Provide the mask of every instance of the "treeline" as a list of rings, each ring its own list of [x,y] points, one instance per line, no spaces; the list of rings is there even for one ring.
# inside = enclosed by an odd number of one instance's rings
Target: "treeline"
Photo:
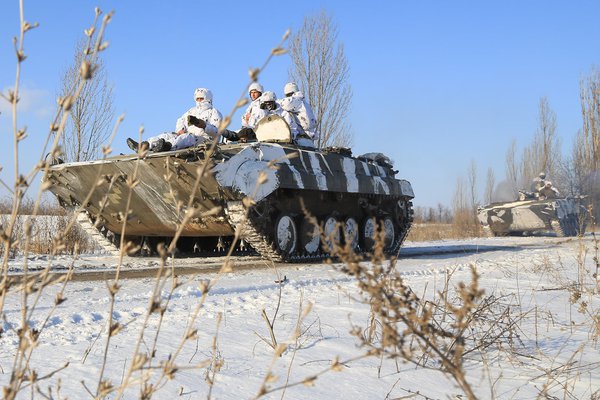
[[[36,215],[66,215],[67,211],[62,207],[60,207],[56,199],[52,196],[44,196],[37,205]],[[36,205],[36,201],[28,197],[24,197],[17,213],[19,215],[33,215]],[[12,197],[7,196],[0,199],[0,215],[7,215],[12,214],[13,205],[13,201]]]
[[[452,211],[450,208],[438,203],[436,207],[430,207],[414,206],[414,223],[451,223],[453,220],[453,216]]]

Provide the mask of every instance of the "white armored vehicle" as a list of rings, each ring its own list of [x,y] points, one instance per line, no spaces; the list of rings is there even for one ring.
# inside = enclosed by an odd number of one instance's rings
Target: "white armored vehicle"
[[[523,235],[535,233],[546,233],[553,232],[558,236],[577,236],[585,232],[588,213],[580,197],[571,197],[548,199],[541,200],[533,197],[532,193],[521,192],[520,200],[508,202],[493,203],[478,209],[478,219],[484,230],[490,235],[496,236],[517,235]]]

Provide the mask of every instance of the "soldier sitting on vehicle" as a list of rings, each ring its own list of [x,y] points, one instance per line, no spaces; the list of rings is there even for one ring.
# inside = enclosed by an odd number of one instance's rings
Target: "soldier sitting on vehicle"
[[[156,152],[175,150],[191,147],[212,139],[217,136],[222,117],[221,113],[212,105],[213,96],[211,90],[204,88],[197,88],[193,94],[197,105],[190,109],[176,121],[176,132],[166,132],[156,136],[151,137],[146,141],[142,141],[140,148],[147,149]],[[127,146],[134,151],[138,150],[138,143],[131,138],[127,138]]]
[[[293,82],[285,84],[284,93],[286,97],[277,101],[285,111],[288,111],[297,123],[301,131],[300,136],[304,135],[314,141],[319,139],[319,135],[317,129],[317,121],[311,108],[304,96],[303,92],[299,91],[298,86]]]
[[[545,181],[544,187],[542,187],[539,191],[539,199],[541,200],[558,198],[560,195],[559,191],[554,187],[550,181]]]
[[[262,85],[254,81],[249,87],[249,96],[251,101],[246,110],[242,116],[242,128],[246,127],[255,128],[251,119],[253,114],[256,110],[260,109],[260,97],[264,90]]]
[[[277,102],[276,94],[270,90],[262,94],[260,98],[260,108],[253,110],[247,121],[248,126],[241,129],[238,132],[228,131],[222,134],[227,140],[237,141],[239,140],[244,141],[256,139],[254,129],[262,119],[270,115],[277,115],[283,118],[289,127],[293,142],[300,145],[310,147],[314,147],[312,140],[307,137],[302,137],[302,132],[298,124],[289,112],[284,110]],[[309,143],[302,142],[302,140],[308,141]]]
[[[531,192],[536,193],[545,186],[545,182],[546,176],[545,172],[540,172],[540,174],[535,178],[533,180],[531,187]]]

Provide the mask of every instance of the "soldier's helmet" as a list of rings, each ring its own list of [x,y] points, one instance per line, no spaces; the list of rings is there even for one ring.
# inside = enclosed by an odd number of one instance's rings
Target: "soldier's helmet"
[[[274,110],[277,108],[276,101],[277,99],[275,93],[271,91],[267,91],[262,94],[260,98],[260,108],[263,109],[270,110]]]
[[[205,101],[212,102],[213,97],[212,93],[209,89],[203,88],[197,88],[194,93],[194,99],[203,98]]]
[[[253,82],[249,87],[248,92],[256,91],[261,93],[261,95],[264,91],[263,86],[257,82]]]
[[[539,174],[539,178],[541,179],[545,179],[546,177],[546,176],[545,172],[540,172]]]
[[[298,92],[298,86],[293,82],[288,82],[284,87],[284,95],[289,97],[290,96],[295,93]]]

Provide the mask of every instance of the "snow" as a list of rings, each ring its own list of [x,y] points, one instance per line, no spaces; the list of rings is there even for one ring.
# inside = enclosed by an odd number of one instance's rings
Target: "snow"
[[[230,273],[203,272],[178,276],[179,286],[172,290],[172,278],[166,278],[158,288],[154,278],[121,279],[112,312],[106,281],[72,281],[66,286],[63,303],[51,310],[61,285],[47,287],[29,320],[42,334],[30,360],[40,377],[69,363],[67,367],[38,384],[41,390],[60,385],[60,395],[75,398],[89,397],[83,384],[95,394],[105,349],[109,316],[123,328],[111,338],[104,377],[117,386],[126,377],[141,331],[143,335],[138,352],[150,353],[158,330],[154,367],[173,358],[179,369],[171,380],[163,379],[161,389],[153,398],[207,399],[210,387],[206,380],[215,372],[211,396],[218,399],[255,398],[271,367],[275,380],[268,384],[271,389],[284,385],[287,378],[293,386],[268,394],[265,398],[372,399],[401,398],[415,393],[415,398],[467,398],[450,377],[436,370],[420,368],[411,363],[365,356],[351,330],[354,325],[367,327],[370,307],[362,301],[355,279],[339,271],[340,264],[277,265],[275,269],[256,259],[254,269],[234,267]],[[475,266],[487,295],[504,296],[519,324],[512,344],[504,340],[481,354],[470,354],[465,361],[466,378],[479,398],[518,399],[534,398],[544,391],[561,398],[590,398],[600,390],[598,332],[593,330],[591,315],[597,315],[600,306],[598,294],[583,291],[581,300],[571,304],[569,291],[563,289],[574,282],[590,280],[596,268],[593,236],[578,239],[565,239],[548,237],[504,238],[405,243],[396,267],[411,290],[430,298],[443,289],[447,276],[453,285],[471,280],[471,266]],[[0,386],[8,383],[18,340],[16,332],[21,323],[21,293],[11,292],[6,299],[0,341]],[[118,266],[118,257],[86,255],[73,262],[76,270],[111,271]],[[60,273],[74,261],[68,257],[29,257],[26,265],[34,270],[50,265]],[[271,339],[262,313],[263,309],[271,320],[282,296],[274,326],[276,340],[289,346],[279,358],[268,344]],[[155,258],[126,258],[122,270],[148,269],[150,276],[155,273],[160,261]],[[144,320],[155,289],[166,307],[162,324],[158,312]],[[199,309],[193,328],[198,330],[198,337],[181,344],[188,323]],[[208,266],[216,260],[168,260],[178,266]],[[300,338],[293,339],[300,312],[311,304],[312,308],[302,321]],[[140,385],[138,381],[124,392],[124,398],[139,398]],[[145,369],[152,383],[158,383],[162,368]],[[25,259],[10,260],[10,273],[22,271]],[[340,371],[328,371],[335,359],[344,363]],[[296,384],[326,370],[310,385]],[[215,283],[204,297],[203,287],[209,282]],[[587,312],[579,313],[581,301],[587,301]],[[30,389],[20,392],[21,398],[31,398]]]

